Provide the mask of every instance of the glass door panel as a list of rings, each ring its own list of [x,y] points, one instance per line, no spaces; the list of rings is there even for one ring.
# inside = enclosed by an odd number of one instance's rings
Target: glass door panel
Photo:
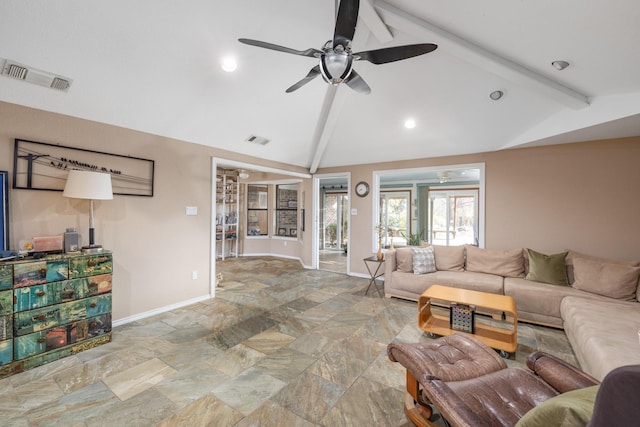
[[[323,236],[321,249],[346,250],[348,233],[348,195],[345,193],[325,193],[322,216],[322,228],[321,236]]]
[[[431,243],[439,245],[454,246],[468,244],[477,244],[478,228],[478,189],[466,190],[447,190],[429,191],[429,234],[428,238]]]
[[[381,223],[387,231],[383,237],[383,243],[384,247],[390,247],[392,238],[394,246],[403,246],[407,245],[407,236],[411,233],[410,226],[410,208],[409,210],[411,193],[408,191],[390,191],[386,192],[382,192],[380,198]]]

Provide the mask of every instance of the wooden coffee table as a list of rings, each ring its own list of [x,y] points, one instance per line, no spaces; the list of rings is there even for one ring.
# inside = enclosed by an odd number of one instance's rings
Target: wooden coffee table
[[[516,352],[517,346],[517,321],[516,304],[513,297],[502,295],[468,290],[437,285],[433,285],[420,296],[418,302],[418,324],[421,329],[434,335],[445,336],[455,333],[465,333],[450,329],[450,318],[432,312],[433,301],[447,304],[452,302],[463,304],[473,305],[478,309],[486,309],[493,312],[501,312],[505,314],[507,327],[502,328],[475,322],[475,334],[470,334],[490,347],[500,351],[501,356],[508,358],[511,354]]]

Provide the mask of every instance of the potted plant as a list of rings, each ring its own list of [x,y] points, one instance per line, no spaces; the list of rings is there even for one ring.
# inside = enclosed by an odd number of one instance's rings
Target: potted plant
[[[414,233],[410,233],[407,235],[406,233],[402,232],[402,236],[407,240],[407,245],[412,246],[420,246],[423,239],[423,233],[421,232]]]

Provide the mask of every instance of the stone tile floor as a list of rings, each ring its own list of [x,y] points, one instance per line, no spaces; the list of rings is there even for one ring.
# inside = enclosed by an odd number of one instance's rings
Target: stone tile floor
[[[405,372],[400,365],[389,361],[386,355],[386,345],[393,340],[412,342],[430,339],[418,329],[416,303],[394,299],[380,298],[375,291],[364,296],[367,280],[325,271],[304,270],[297,261],[274,258],[239,258],[217,263],[225,278],[216,298],[131,323],[114,329],[111,343],[5,379],[0,380],[0,426],[42,426],[239,426],[411,426],[403,410]],[[515,360],[507,361],[511,365],[520,365],[531,351],[539,349],[558,355],[573,364],[577,363],[563,331],[522,324],[519,328],[519,346]]]

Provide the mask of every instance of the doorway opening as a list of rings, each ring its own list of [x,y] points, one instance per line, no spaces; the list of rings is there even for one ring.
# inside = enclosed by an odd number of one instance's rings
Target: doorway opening
[[[350,210],[349,197],[349,174],[322,176],[315,178],[316,187],[317,218],[315,230],[315,248],[317,253],[316,264],[318,269],[348,274],[349,270],[349,214]]]

